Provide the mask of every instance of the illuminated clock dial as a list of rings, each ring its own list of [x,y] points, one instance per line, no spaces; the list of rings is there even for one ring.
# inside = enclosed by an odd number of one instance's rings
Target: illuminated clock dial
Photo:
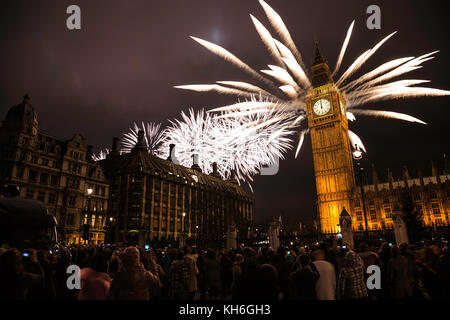
[[[344,105],[341,100],[339,100],[340,106],[341,111],[344,116],[346,115],[345,109]]]
[[[321,116],[326,114],[330,111],[331,107],[330,102],[326,99],[320,99],[315,102],[313,107],[313,111],[316,115]]]

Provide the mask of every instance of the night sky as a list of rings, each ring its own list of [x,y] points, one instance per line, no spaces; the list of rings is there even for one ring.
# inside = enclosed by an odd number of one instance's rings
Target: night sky
[[[244,73],[212,54],[188,37],[192,35],[221,45],[259,71],[274,62],[265,49],[248,15],[253,14],[268,28],[269,24],[257,0],[205,0],[127,1],[121,0],[34,1],[1,0],[0,8],[0,119],[4,117],[11,106],[20,102],[24,93],[28,93],[37,112],[41,131],[66,140],[79,131],[97,150],[110,146],[113,137],[119,137],[135,121],[167,122],[189,108],[211,108],[235,101],[235,97],[176,90],[173,85],[211,83],[217,80],[251,81]],[[381,30],[367,30],[366,25],[366,9],[374,1],[308,1],[268,0],[269,4],[280,14],[308,65],[312,62],[314,35],[318,38],[322,53],[333,68],[348,27],[354,18],[356,23],[341,71],[350,65],[356,57],[394,30],[399,31],[369,61],[363,70],[368,71],[380,64],[396,58],[421,55],[439,49],[435,59],[424,63],[424,67],[411,73],[408,78],[433,80],[428,86],[449,90],[450,50],[448,37],[449,23],[447,12],[430,1],[376,1],[381,8]],[[439,161],[443,153],[449,154],[449,129],[448,122],[450,97],[426,97],[418,99],[396,100],[372,104],[367,107],[408,113],[427,122],[427,126],[387,119],[360,117],[350,128],[362,138],[369,153],[361,163],[368,168],[374,161],[380,178],[385,179],[388,166],[398,179],[402,165],[408,165],[411,175],[416,177],[418,167],[427,175],[431,173],[431,160]],[[293,152],[288,153],[277,176],[257,176],[254,183],[255,219],[259,221],[276,214],[310,221],[315,218],[315,191],[310,139],[307,138],[298,159],[294,160]],[[80,5],[82,14],[82,30],[70,31],[66,28],[66,7],[72,4]]]

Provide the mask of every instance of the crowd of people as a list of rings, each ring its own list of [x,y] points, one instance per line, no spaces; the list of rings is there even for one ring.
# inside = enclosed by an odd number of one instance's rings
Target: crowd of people
[[[38,300],[43,299],[68,300],[200,300],[247,300],[299,300],[372,299],[450,299],[450,259],[447,244],[421,243],[417,245],[402,244],[398,246],[385,243],[376,248],[361,242],[357,250],[347,245],[338,246],[322,243],[312,246],[293,246],[289,248],[281,246],[275,251],[266,247],[256,248],[244,247],[228,250],[199,249],[190,247],[180,248],[158,248],[131,246],[99,245],[79,245],[59,246],[50,250],[20,250],[3,246],[0,250],[0,299]],[[80,267],[80,289],[69,286],[71,273],[66,272],[71,264]],[[367,280],[374,273],[366,271],[370,265],[380,269],[380,279],[369,279],[376,286],[368,289]]]

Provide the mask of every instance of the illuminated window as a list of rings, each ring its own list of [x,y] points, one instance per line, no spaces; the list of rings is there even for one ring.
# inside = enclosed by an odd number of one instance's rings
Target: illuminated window
[[[377,220],[376,211],[377,210],[371,209],[370,212],[370,217],[372,221],[376,221]]]
[[[356,211],[357,222],[358,221],[363,221],[363,220],[362,216],[361,211]]]
[[[31,199],[35,198],[34,197],[34,190],[32,189],[27,189],[26,194],[26,198]]]
[[[389,207],[384,207],[385,215],[386,218],[391,218],[391,213],[392,215],[391,208]]]
[[[432,203],[432,208],[433,214],[438,215],[442,214],[440,212],[439,204],[435,202]]]

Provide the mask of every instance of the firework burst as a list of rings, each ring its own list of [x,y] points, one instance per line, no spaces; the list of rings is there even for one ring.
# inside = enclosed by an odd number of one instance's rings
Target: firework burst
[[[164,141],[160,148],[161,157],[168,158],[171,143],[175,145],[175,158],[181,165],[189,167],[193,164],[193,155],[198,155],[198,164],[202,171],[209,174],[213,172],[213,163],[217,164],[218,174],[225,179],[230,179],[233,171],[239,181],[252,181],[252,176],[258,173],[263,167],[272,165],[279,158],[283,158],[283,152],[289,148],[292,141],[289,137],[293,132],[287,128],[294,125],[279,120],[280,115],[265,112],[248,114],[242,113],[222,113],[218,114],[206,113],[203,109],[196,113],[191,108],[188,113],[181,112],[181,120],[171,121],[171,125],[164,131]],[[278,124],[270,125],[271,121]],[[249,103],[255,103],[252,99]]]
[[[127,133],[124,133],[122,139],[122,147],[121,152],[125,153],[129,153],[134,147],[138,140],[138,132],[142,129],[144,132],[145,141],[148,150],[150,154],[154,155],[159,156],[160,154],[159,148],[163,141],[164,134],[164,130],[161,130],[161,124],[157,124],[149,122],[146,123],[142,122],[140,126],[138,124],[134,123]]]
[[[105,150],[99,150],[101,151],[97,154],[92,154],[91,156],[92,160],[96,162],[99,161],[106,159],[107,156],[110,152],[111,151],[107,148],[103,149]]]
[[[259,0],[270,23],[281,41],[275,39],[259,20],[250,15],[257,32],[277,65],[268,65],[269,69],[258,72],[227,50],[215,44],[195,37],[190,37],[210,51],[239,68],[264,85],[266,89],[250,83],[233,81],[219,81],[215,84],[177,86],[177,88],[201,92],[212,91],[246,98],[245,101],[211,110],[211,111],[226,113],[226,117],[231,125],[234,117],[238,121],[244,117],[250,119],[252,115],[257,115],[258,119],[245,123],[246,128],[253,126],[271,127],[276,126],[277,135],[283,136],[282,131],[286,130],[290,132],[293,127],[298,127],[306,122],[306,101],[308,93],[312,86],[300,53],[292,39],[281,17],[264,0]],[[355,24],[353,20],[347,32],[332,75],[336,78],[335,84],[344,97],[348,120],[355,121],[355,115],[389,118],[425,124],[425,122],[406,114],[389,111],[373,110],[365,108],[366,104],[387,100],[423,96],[437,96],[450,95],[450,91],[416,86],[429,81],[412,79],[393,81],[393,79],[422,67],[422,63],[432,59],[436,51],[416,57],[406,57],[389,61],[353,80],[352,76],[376,53],[381,46],[397,32],[389,34],[373,47],[363,53],[344,71],[339,75]],[[349,137],[353,145],[365,150],[361,140],[356,134],[350,131]],[[296,156],[299,152],[305,136],[308,132],[308,128],[300,130]]]

